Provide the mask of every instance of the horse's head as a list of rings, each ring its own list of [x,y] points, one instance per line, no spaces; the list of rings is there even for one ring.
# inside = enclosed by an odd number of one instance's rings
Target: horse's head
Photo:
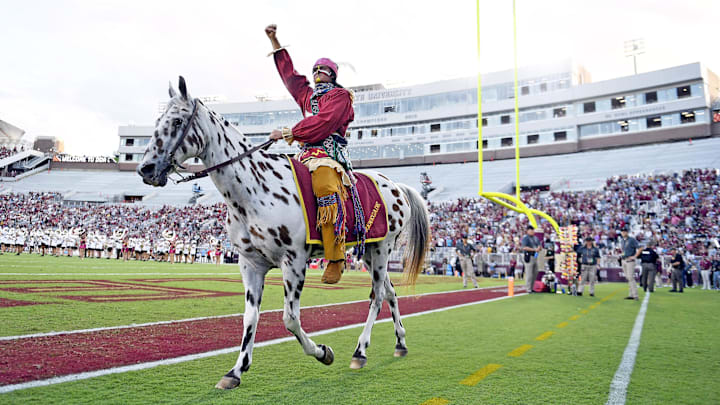
[[[156,122],[154,133],[146,149],[142,160],[137,169],[137,173],[143,178],[144,183],[155,186],[165,186],[169,172],[181,166],[182,162],[190,158],[199,156],[202,152],[204,143],[200,134],[196,131],[199,127],[196,116],[202,104],[199,100],[191,98],[188,94],[184,78],[179,76],[179,94],[177,94],[170,84],[169,89],[170,100],[164,113]]]

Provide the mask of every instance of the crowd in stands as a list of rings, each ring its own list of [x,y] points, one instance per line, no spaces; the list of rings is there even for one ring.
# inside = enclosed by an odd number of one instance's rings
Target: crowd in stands
[[[627,227],[632,235],[642,244],[654,241],[659,254],[668,254],[673,246],[683,252],[690,265],[700,270],[720,260],[720,176],[717,169],[694,169],[672,174],[628,176],[619,176],[607,179],[603,190],[562,192],[524,192],[520,198],[529,206],[549,214],[562,226],[572,224],[579,227],[578,238],[592,237],[604,256],[618,254],[620,247],[617,241],[622,228]],[[441,203],[431,203],[429,207],[433,232],[432,241],[434,247],[455,247],[465,235],[488,252],[507,253],[518,253],[520,241],[528,224],[528,218],[481,198],[473,198]],[[547,244],[555,245],[555,235],[550,224],[537,217]]]
[[[628,227],[631,235],[643,243],[653,240],[662,255],[674,247],[679,248],[699,266],[718,259],[720,228],[720,177],[717,169],[694,169],[672,174],[629,176],[619,176],[608,179],[602,190],[553,192],[523,192],[522,199],[527,205],[551,215],[561,226],[571,224],[578,225],[580,238],[592,237],[604,256],[616,254],[619,248],[616,242],[621,228]],[[173,232],[178,240],[195,241],[199,244],[227,243],[228,239],[224,227],[226,204],[182,206],[165,206],[159,209],[130,204],[71,207],[63,205],[61,195],[54,193],[0,194],[0,228],[27,229],[66,229],[81,228],[111,237],[118,229],[126,229],[128,237],[159,241],[163,232]],[[507,253],[518,252],[520,240],[528,223],[527,217],[493,204],[481,197],[429,204],[433,247],[454,247],[465,235],[488,252]],[[550,224],[537,218],[547,243],[553,244],[555,235]]]
[[[710,241],[720,236],[720,177],[715,169],[698,169],[670,175],[620,176],[608,179],[603,190],[541,193],[537,191],[522,193],[521,198],[528,206],[550,214],[560,225],[574,224],[579,226],[579,237],[593,237],[598,245],[610,247],[619,235],[619,228],[630,227],[632,235],[642,242],[653,239],[661,249],[679,247],[696,255],[712,250]],[[430,204],[431,221],[433,229],[433,245],[438,246],[454,246],[467,234],[479,244],[499,252],[511,252],[517,249],[518,241],[528,224],[527,217],[491,203],[483,198],[474,198]],[[553,235],[551,224],[543,220],[540,226],[545,235]]]
[[[17,153],[21,151],[17,147],[9,148],[5,146],[0,146],[0,160],[4,159]]]

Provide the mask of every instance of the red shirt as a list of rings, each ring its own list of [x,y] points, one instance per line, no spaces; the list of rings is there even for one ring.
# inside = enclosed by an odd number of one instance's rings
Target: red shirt
[[[344,137],[348,126],[354,119],[354,113],[351,96],[348,90],[341,88],[335,88],[319,98],[318,103],[319,113],[303,119],[291,129],[294,140],[306,143],[318,143],[336,131]],[[295,71],[290,57],[287,51],[283,49],[274,54],[274,59],[279,73],[286,87],[301,109],[303,116],[312,111],[310,102],[313,90],[308,79]]]

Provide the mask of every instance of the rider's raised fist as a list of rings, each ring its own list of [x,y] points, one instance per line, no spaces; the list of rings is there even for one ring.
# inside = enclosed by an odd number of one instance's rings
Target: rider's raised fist
[[[266,34],[270,39],[274,39],[276,34],[277,26],[278,25],[273,24],[269,24],[265,29]]]

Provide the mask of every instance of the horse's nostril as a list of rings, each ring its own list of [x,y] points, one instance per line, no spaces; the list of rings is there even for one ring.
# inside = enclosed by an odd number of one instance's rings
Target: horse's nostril
[[[155,168],[155,164],[152,163],[141,166],[139,169],[140,174],[144,176],[149,176],[149,175],[153,174]]]

